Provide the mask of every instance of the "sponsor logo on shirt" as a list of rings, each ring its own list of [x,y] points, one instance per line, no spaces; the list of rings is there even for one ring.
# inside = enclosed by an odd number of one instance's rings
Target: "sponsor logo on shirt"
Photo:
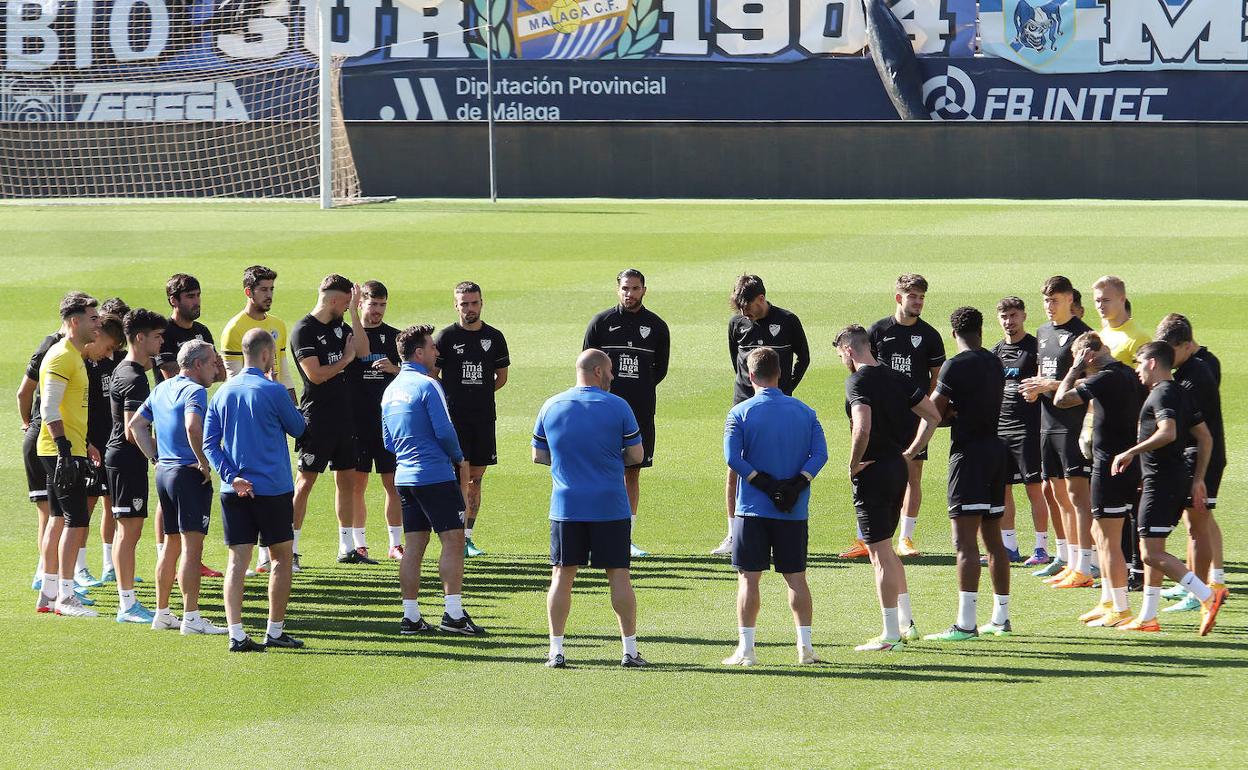
[[[466,361],[461,365],[461,384],[473,386],[482,385],[484,378],[484,365],[481,363]]]
[[[900,373],[908,375],[911,374],[911,362],[909,356],[894,353],[891,357],[889,363],[890,368]]]
[[[609,326],[608,329],[609,332],[613,332],[620,329],[622,327],[620,326]]]
[[[622,353],[619,358],[618,370],[616,374],[616,378],[635,379],[640,379],[640,361],[637,356],[629,353]]]

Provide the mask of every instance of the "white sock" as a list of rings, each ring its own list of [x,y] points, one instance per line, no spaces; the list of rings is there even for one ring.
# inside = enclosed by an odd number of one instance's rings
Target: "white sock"
[[[403,611],[403,618],[414,622],[420,620],[422,616],[417,599],[402,599]]]
[[[883,638],[891,641],[900,639],[900,631],[898,613],[898,607],[882,608],[883,624]]]
[[[1161,592],[1161,586],[1146,586],[1143,591],[1144,595],[1141,610],[1136,620],[1144,621],[1156,618],[1160,602]]]
[[[1035,549],[1043,549],[1047,551],[1048,543],[1048,531],[1043,532],[1036,532],[1034,536],[1035,538]]]
[[[622,636],[622,644],[624,654],[631,657],[637,656],[637,644],[636,635],[630,636]]]
[[[1002,538],[1004,546],[1011,551],[1018,551],[1019,546],[1017,534],[1017,530],[1010,529],[1012,530],[1002,530]]]
[[[473,530],[472,526],[465,528],[465,539],[471,539]]]
[[[902,538],[912,539],[917,525],[917,517],[903,516],[901,520],[902,524]]]
[[[898,619],[900,628],[907,629],[913,624],[913,620],[910,597],[908,593],[900,593],[897,597]]]
[[[797,626],[797,644],[799,651],[808,648],[812,648],[812,630],[811,626]]]
[[[556,636],[552,635],[549,637],[550,641],[549,655],[552,657],[556,655],[562,655],[564,652],[564,636]]]
[[[86,553],[86,548],[83,547],[79,549],[76,562],[75,571],[80,571],[87,568]]]
[[[1100,600],[1102,604],[1108,603],[1112,601],[1112,589],[1107,578],[1102,578],[1101,583],[1101,598]]]
[[[1215,568],[1211,567],[1209,575],[1209,582],[1214,584],[1225,585],[1225,572],[1224,568]]]
[[[739,637],[738,652],[753,654],[755,641],[755,627],[738,627]]]
[[[293,528],[293,552],[296,554],[301,554],[300,545],[301,528]]]
[[[1128,593],[1127,587],[1114,587],[1111,591],[1114,612],[1121,612],[1129,610]]]
[[[128,610],[136,604],[135,590],[124,590],[119,588],[118,592],[120,604],[120,608],[123,612]]]
[[[445,611],[453,620],[457,620],[463,617],[465,613],[462,606],[462,595],[457,594],[453,595],[447,594],[444,598]]]
[[[246,638],[246,634],[241,623],[236,624],[229,624],[228,628],[229,634],[231,640],[241,642]]]
[[[1197,600],[1203,602],[1208,600],[1212,594],[1212,590],[1192,572],[1188,571],[1178,583],[1195,596]]]
[[[1068,556],[1069,556],[1068,542],[1064,539],[1058,537],[1056,540],[1056,558],[1068,564],[1070,563]]]
[[[366,527],[352,527],[352,537],[353,543],[356,548],[367,548],[366,537]]]
[[[197,611],[184,611],[183,622],[192,622],[196,621],[200,619],[200,611],[196,610]]]
[[[991,619],[991,623],[1000,626],[1005,624],[1008,620],[1009,615],[1008,611],[1009,595],[1001,595],[993,594],[994,604]]]
[[[977,627],[976,618],[977,592],[971,592],[959,591],[959,607],[957,617],[956,625],[960,628],[968,631]]]
[[[389,547],[392,548],[399,546],[401,542],[403,533],[402,530],[402,526],[388,526],[387,528],[389,540]]]
[[[270,560],[270,552],[268,547],[260,546],[258,549],[257,566],[268,563]]]
[[[865,539],[860,525],[856,524],[856,539],[859,541],[864,541]]]
[[[58,597],[59,579],[59,575],[52,573],[44,573],[42,578],[41,591],[43,595],[49,599],[55,599]]]
[[[1075,571],[1085,574],[1090,574],[1091,568],[1092,550],[1081,548],[1078,551],[1078,564],[1074,567]]]
[[[157,608],[156,613],[156,617],[168,617],[172,614],[169,607],[165,607],[163,608]]]
[[[284,632],[284,621],[274,621],[270,620],[267,622],[266,635],[270,637],[279,638]]]
[[[1089,564],[1091,568],[1099,570],[1100,566],[1099,559],[1099,551],[1093,548],[1089,553]]]
[[[58,597],[58,601],[66,601],[71,597],[75,595],[74,588],[75,584],[73,579],[65,580],[58,578],[58,582],[57,584],[59,588]]]
[[[630,532],[630,538],[632,531],[635,531],[637,519],[637,514],[631,515]]]
[[[155,544],[156,552],[158,558],[163,553],[164,545],[163,541],[158,540]]]
[[[341,555],[353,550],[352,539],[352,527],[339,527],[339,554]]]
[[[112,556],[113,550],[113,545],[110,543],[103,543],[102,548],[103,553],[102,564],[102,571],[106,573],[114,569],[114,565]]]

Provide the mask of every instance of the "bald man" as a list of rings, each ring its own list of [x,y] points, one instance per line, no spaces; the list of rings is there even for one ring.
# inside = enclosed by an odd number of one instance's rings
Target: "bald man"
[[[641,431],[630,405],[609,392],[613,377],[611,359],[602,351],[591,347],[580,354],[576,366],[576,386],[547,400],[538,414],[532,437],[533,461],[550,466],[553,483],[549,515],[552,580],[548,595],[550,646],[546,666],[560,669],[566,665],[563,646],[565,626],[570,610],[572,585],[578,569],[585,566],[605,569],[623,643],[622,667],[639,668],[649,665],[638,653],[636,639],[636,601],[630,577],[631,509],[624,481],[624,468],[644,462]]]

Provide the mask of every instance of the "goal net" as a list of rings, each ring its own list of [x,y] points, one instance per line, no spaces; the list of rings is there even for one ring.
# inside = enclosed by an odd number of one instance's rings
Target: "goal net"
[[[322,142],[331,144],[332,196],[337,203],[359,201],[360,188],[344,125],[338,89],[342,61],[330,64],[328,89],[320,84],[316,0],[299,5],[281,0],[0,0],[0,199],[177,198],[312,199],[320,195]],[[333,107],[326,115],[320,110],[322,90]]]

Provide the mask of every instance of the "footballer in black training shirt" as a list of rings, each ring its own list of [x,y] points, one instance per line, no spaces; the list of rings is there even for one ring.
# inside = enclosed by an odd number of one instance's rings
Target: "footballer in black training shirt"
[[[1015,296],[1007,296],[997,304],[997,315],[1004,337],[992,350],[1003,363],[1005,378],[998,434],[1006,446],[1006,510],[1002,523],[1003,539],[1011,560],[1021,559],[1017,537],[1015,507],[1011,485],[1024,484],[1031,511],[1035,541],[1033,553],[1025,562],[1029,567],[1049,563],[1048,540],[1048,507],[1041,484],[1040,449],[1040,404],[1024,398],[1020,388],[1022,382],[1038,374],[1037,339],[1025,330],[1026,313],[1024,300]],[[1060,529],[1060,517],[1055,515],[1056,526]]]
[[[369,350],[367,355],[358,357],[348,365],[346,372],[353,401],[352,414],[355,426],[357,455],[352,490],[352,533],[354,546],[368,555],[366,536],[367,508],[365,496],[370,474],[375,471],[381,478],[386,500],[384,509],[388,530],[388,556],[393,559],[401,559],[403,554],[401,504],[394,482],[397,460],[385,447],[381,427],[381,402],[385,389],[398,374],[400,361],[397,346],[398,329],[383,322],[388,303],[388,290],[380,281],[365,281],[361,286],[360,315]]]
[[[1212,452],[1212,436],[1186,390],[1173,380],[1174,351],[1169,343],[1158,341],[1145,344],[1136,354],[1136,373],[1149,392],[1140,413],[1138,443],[1114,458],[1113,469],[1118,473],[1140,455],[1143,481],[1138,524],[1145,566],[1144,605],[1135,619],[1122,628],[1133,631],[1158,631],[1157,613],[1163,576],[1169,577],[1192,593],[1201,604],[1202,616],[1199,633],[1204,636],[1213,628],[1217,614],[1227,595],[1225,587],[1212,588],[1165,549],[1165,539],[1179,522],[1188,499],[1195,501],[1198,508],[1203,508],[1203,500],[1207,496],[1204,479]],[[1197,441],[1197,455],[1193,478],[1188,476],[1184,454],[1186,439],[1191,434]]]
[[[167,301],[172,310],[164,335],[161,349],[154,358],[153,375],[155,384],[178,375],[177,354],[182,345],[191,340],[199,340],[214,344],[214,338],[208,328],[197,320],[201,314],[201,289],[198,280],[190,275],[180,273],[172,276],[166,284]],[[223,381],[225,372],[223,365],[218,375],[218,381]]]
[[[335,482],[340,492],[335,498],[337,504],[347,500],[346,508],[336,505],[339,524],[339,561],[343,563],[376,563],[365,554],[359,553],[353,545],[352,531],[353,515],[349,502],[352,476],[338,471],[354,471],[357,460],[351,393],[345,369],[358,356],[367,355],[367,338],[359,318],[358,305],[359,287],[341,275],[331,274],[321,281],[317,306],[293,326],[289,342],[303,383],[300,408],[309,425],[297,442],[298,468],[294,497],[294,528],[297,540],[306,512],[308,499],[317,476],[328,468],[335,471]],[[349,310],[352,322],[350,327],[342,320]]]
[[[1139,488],[1140,474],[1138,463],[1133,463],[1116,474],[1112,472],[1113,458],[1135,444],[1138,419],[1143,392],[1133,369],[1115,359],[1109,347],[1096,332],[1087,332],[1076,339],[1072,347],[1073,364],[1054,395],[1055,405],[1065,407],[1091,403],[1093,411],[1091,501],[1095,525],[1100,531],[1097,546],[1103,568],[1101,597],[1096,606],[1079,618],[1084,622],[1099,627],[1118,627],[1129,621],[1127,557],[1124,553],[1123,525],[1130,523]]]
[[[1009,564],[999,526],[1004,513],[1006,448],[997,434],[1005,381],[1004,368],[999,358],[982,347],[982,315],[976,308],[962,307],[953,312],[950,321],[959,352],[941,367],[932,401],[951,425],[948,486],[948,507],[953,526],[957,559],[960,596],[957,620],[948,631],[925,638],[936,641],[961,641],[982,634],[1002,635],[1012,632],[1008,616]],[[980,571],[977,537],[981,537],[987,551],[994,595],[991,622],[976,629],[976,608]]]
[[[868,329],[873,356],[883,364],[906,376],[926,395],[931,394],[936,374],[945,360],[945,350],[942,335],[920,317],[924,306],[928,283],[922,275],[908,273],[898,277],[895,287],[895,306],[893,314],[878,321]],[[899,551],[902,556],[919,556],[912,540],[921,505],[923,463],[927,458],[926,449],[910,464],[901,540]],[[912,418],[912,429],[917,428],[918,418]]]
[[[482,479],[488,466],[497,464],[496,417],[495,393],[506,384],[510,362],[508,347],[503,333],[481,320],[483,301],[481,286],[466,280],[455,287],[454,298],[459,321],[442,329],[436,337],[437,359],[436,364],[447,400],[449,412],[469,468],[468,496],[465,502],[465,556],[477,556],[484,553],[472,540],[475,521],[481,511]]]
[[[124,327],[120,318],[110,314],[101,314],[100,330],[95,340],[85,346],[83,351],[88,377],[88,404],[87,441],[102,454],[108,443],[113,428],[110,395],[111,380],[115,369],[125,355],[121,350],[125,347]],[[111,500],[103,467],[98,467],[87,487],[89,498],[103,497],[107,519],[112,519]],[[103,541],[111,543],[112,525],[102,522],[101,535],[110,535]]]
[[[746,274],[737,279],[730,300],[735,313],[728,323],[728,350],[735,374],[733,404],[740,403],[754,396],[746,362],[749,352],[761,347],[770,347],[778,354],[780,361],[780,388],[785,395],[793,395],[810,365],[810,351],[804,329],[797,315],[770,303],[767,299],[765,285],[759,276]],[[731,524],[735,508],[737,475],[728,468],[725,495],[729,533],[711,554],[731,556]]]
[[[625,482],[633,517],[638,514],[640,468],[652,466],[655,449],[655,418],[657,399],[657,387],[667,375],[670,356],[670,334],[667,324],[656,314],[643,305],[646,290],[645,277],[639,270],[627,269],[617,275],[618,304],[595,315],[588,324],[583,341],[583,349],[597,348],[610,356],[614,377],[610,391],[624,399],[630,406],[641,430],[644,452],[642,464],[625,468]]]
[[[1070,558],[1059,575],[1073,579],[1070,587],[1092,586],[1091,559],[1093,549],[1090,487],[1091,463],[1082,454],[1079,439],[1086,413],[1086,404],[1065,409],[1054,406],[1052,396],[1073,363],[1071,348],[1075,338],[1092,329],[1073,313],[1075,290],[1069,279],[1063,276],[1053,276],[1046,281],[1042,289],[1046,314],[1049,320],[1037,330],[1039,369],[1037,376],[1024,380],[1021,386],[1024,398],[1039,400],[1041,407],[1041,470],[1043,479],[1052,481],[1052,492],[1062,513]]]

